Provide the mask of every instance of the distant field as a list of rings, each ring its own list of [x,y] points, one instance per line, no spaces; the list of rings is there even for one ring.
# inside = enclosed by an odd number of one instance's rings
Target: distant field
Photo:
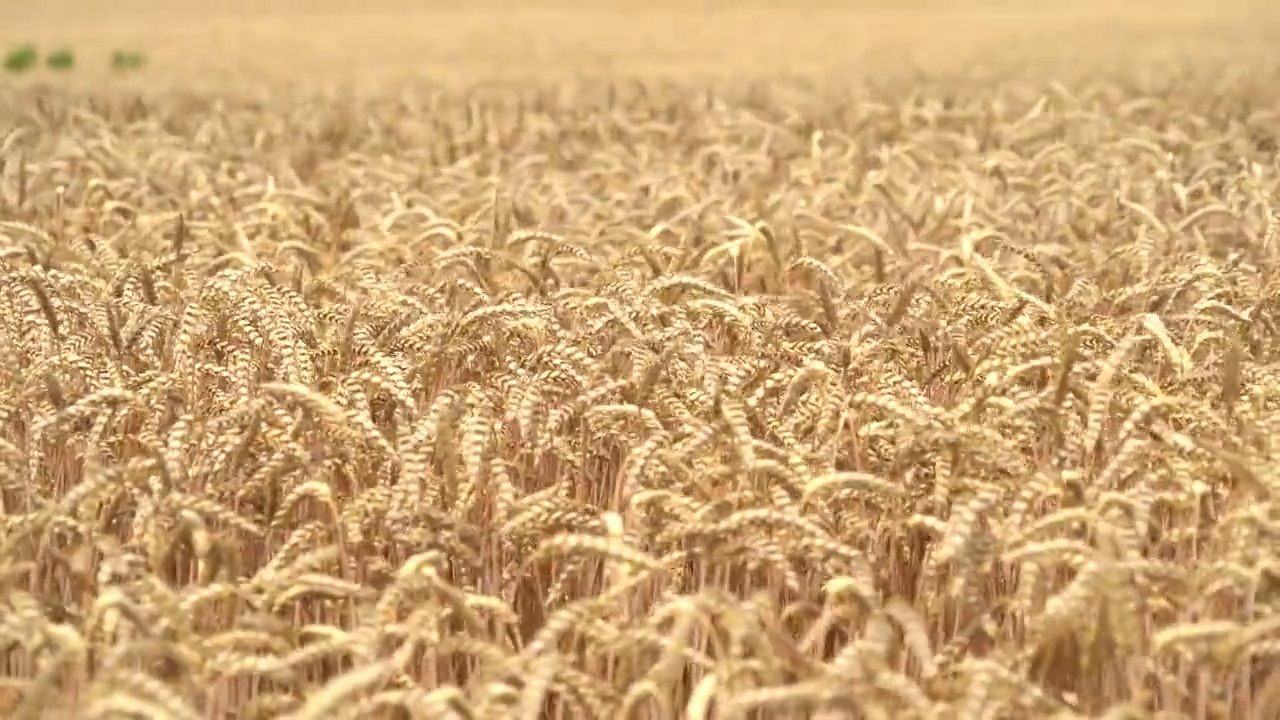
[[[253,72],[260,76],[383,79],[404,76],[545,75],[558,72],[615,72],[731,74],[747,72],[874,73],[908,65],[946,70],[969,57],[999,55],[1055,64],[1077,71],[1139,61],[1167,62],[1173,54],[1192,52],[1202,58],[1229,54],[1246,59],[1267,50],[1278,12],[1259,2],[1125,3],[1118,9],[1101,2],[1042,3],[1044,10],[1029,2],[907,3],[885,11],[886,3],[643,3],[638,10],[621,3],[541,2],[424,3],[380,0],[366,4],[331,2],[253,2],[162,3],[154,0],[117,3],[52,0],[0,7],[0,40],[66,44],[100,54],[119,44],[144,46],[156,60],[153,76],[189,77],[197,71]]]

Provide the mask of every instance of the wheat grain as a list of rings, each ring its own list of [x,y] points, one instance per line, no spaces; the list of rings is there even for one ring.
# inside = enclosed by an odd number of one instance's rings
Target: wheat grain
[[[945,92],[892,85],[858,94],[788,95],[785,84],[726,86],[712,102],[681,83],[614,95],[608,112],[560,98],[554,85],[473,97],[416,86],[390,105],[369,98],[348,109],[296,90],[253,105],[159,95],[146,110],[171,133],[81,111],[64,120],[82,155],[74,175],[45,124],[26,125],[4,142],[22,147],[20,202],[0,228],[0,484],[4,665],[20,716],[243,716],[756,718],[769,717],[1262,717],[1276,706],[1275,441],[1280,422],[1274,342],[1276,218],[1266,198],[1275,158],[1236,158],[1249,125],[1219,101],[1259,91],[1200,79],[1153,96],[1115,80],[1046,89],[1009,82]],[[1268,211],[1259,243],[1243,242],[1245,202]],[[66,107],[85,99],[66,89],[41,101]],[[0,199],[20,192],[0,176]]]

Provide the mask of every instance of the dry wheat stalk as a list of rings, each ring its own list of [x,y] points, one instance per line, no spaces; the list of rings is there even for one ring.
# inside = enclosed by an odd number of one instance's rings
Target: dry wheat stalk
[[[1273,343],[1280,278],[1272,262],[1274,160],[1232,157],[1243,132],[1215,99],[1257,90],[1202,82],[1143,97],[1125,85],[1098,83],[1047,93],[1011,82],[940,98],[941,89],[882,88],[876,98],[823,95],[796,111],[779,86],[729,88],[713,103],[686,86],[613,89],[609,111],[564,102],[551,87],[478,99],[424,89],[409,104],[370,100],[360,116],[297,92],[261,105],[161,96],[145,106],[146,119],[73,112],[59,131],[33,117],[5,142],[22,150],[22,170],[0,173],[0,483],[5,687],[14,715],[238,717],[674,718],[1269,717],[1280,709],[1276,492],[1280,383]],[[1245,202],[1263,206],[1271,218],[1255,247],[1241,241]]]

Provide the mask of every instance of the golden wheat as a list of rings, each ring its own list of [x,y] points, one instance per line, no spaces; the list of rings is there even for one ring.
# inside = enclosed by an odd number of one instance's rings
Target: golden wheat
[[[1239,115],[1274,76],[1153,88],[1122,79],[1065,85],[887,86],[857,94],[773,86],[588,85],[571,101],[552,86],[472,97],[424,88],[344,105],[327,96],[283,91],[262,102],[180,93],[120,99],[37,89],[4,90],[10,132],[0,179],[0,466],[3,695],[15,717],[686,718],[1273,717],[1280,713],[1280,564],[1275,553],[1280,385],[1275,348],[1277,166],[1259,137],[1280,131],[1271,115]]]

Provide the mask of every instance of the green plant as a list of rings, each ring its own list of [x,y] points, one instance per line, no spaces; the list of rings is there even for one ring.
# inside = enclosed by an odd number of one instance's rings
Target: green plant
[[[26,44],[11,50],[5,55],[4,66],[5,70],[12,72],[24,72],[32,68],[38,61],[39,54],[34,45]]]
[[[50,69],[58,71],[66,71],[72,69],[75,63],[75,57],[74,52],[69,48],[61,48],[49,54],[46,59],[46,64]]]
[[[146,62],[146,55],[140,52],[130,51],[116,50],[113,54],[111,63],[114,70],[119,71],[126,71],[140,69]]]

